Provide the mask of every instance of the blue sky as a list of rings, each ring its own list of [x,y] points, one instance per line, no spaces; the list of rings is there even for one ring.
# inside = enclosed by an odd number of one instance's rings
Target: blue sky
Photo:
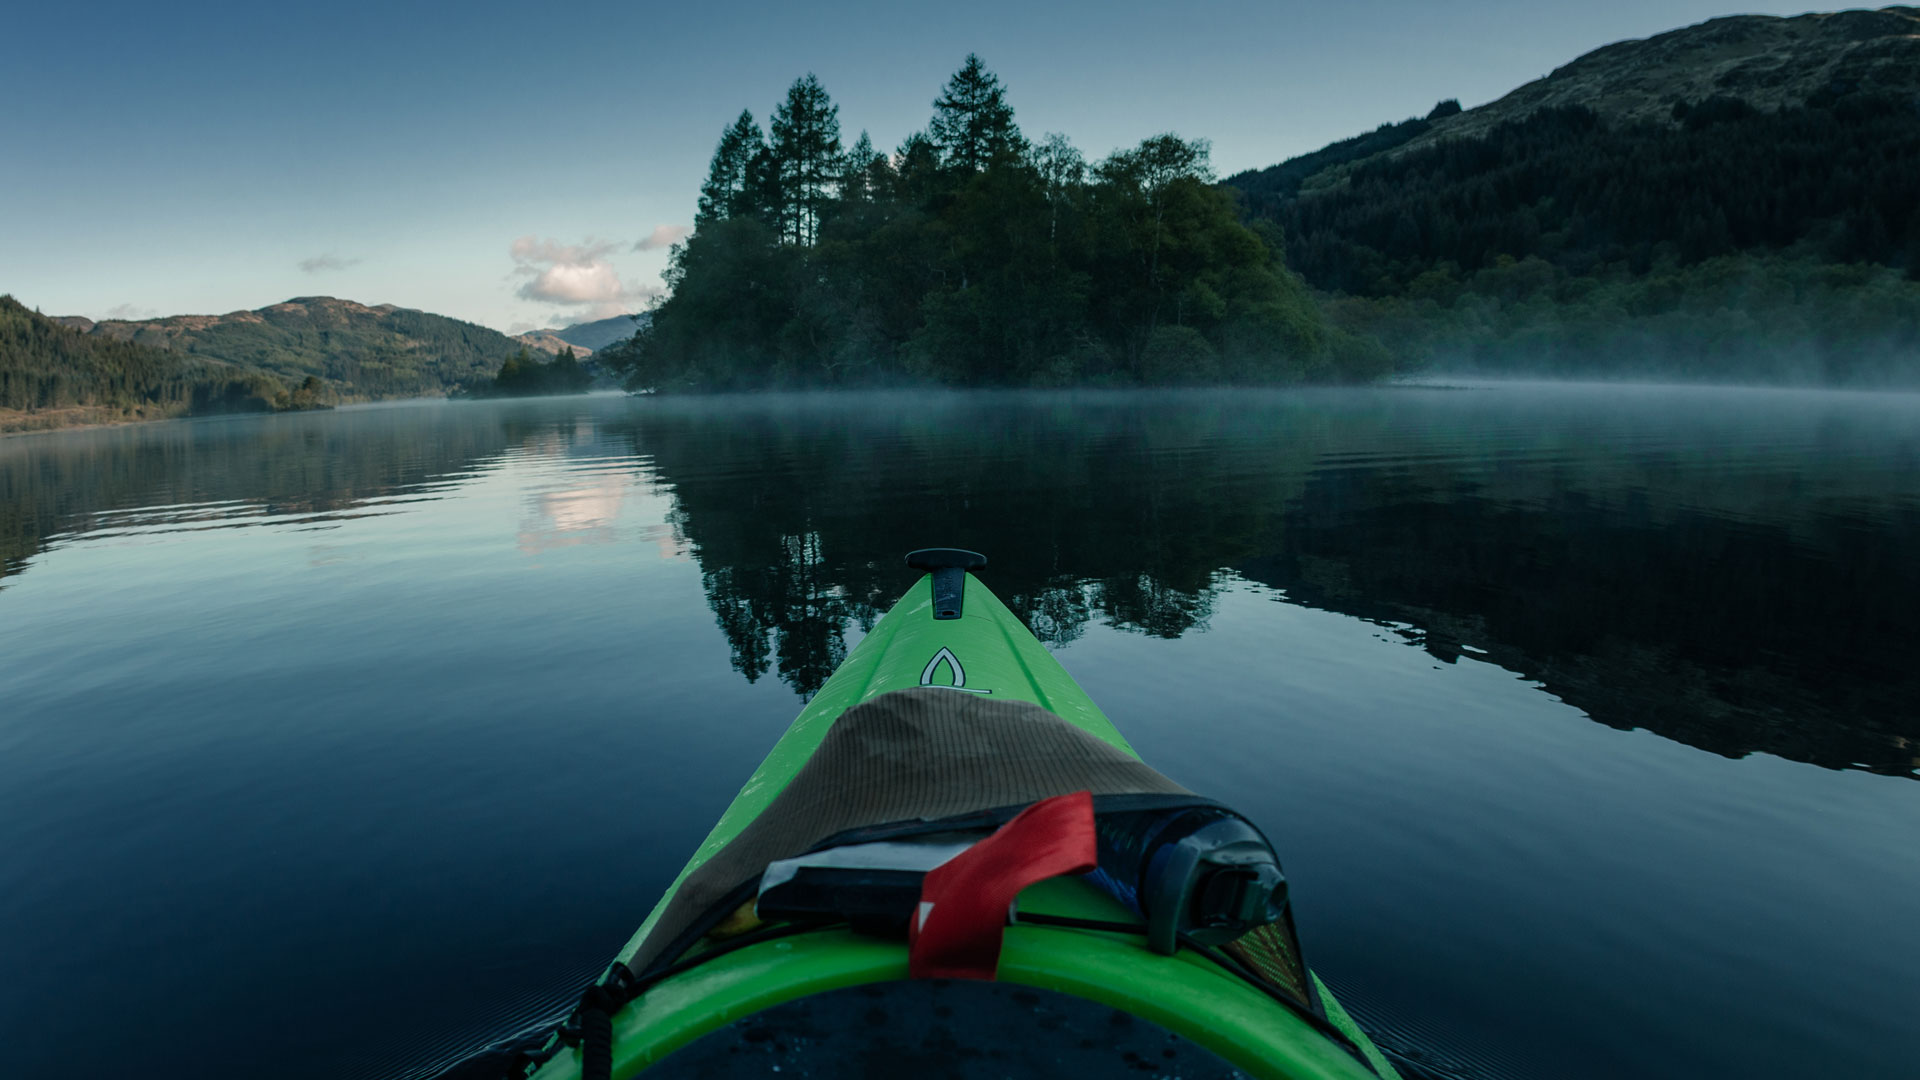
[[[509,330],[559,325],[645,302],[665,262],[664,243],[686,224],[718,132],[743,106],[763,118],[796,75],[815,71],[838,102],[848,142],[864,127],[886,148],[924,124],[938,88],[968,51],[977,51],[1006,83],[1020,123],[1030,134],[1063,131],[1092,159],[1166,129],[1211,140],[1220,174],[1273,163],[1456,97],[1472,108],[1601,45],[1739,11],[1791,14],[1804,8],[1689,0],[1423,2],[786,4],[674,5],[108,3],[44,1],[9,12],[0,94],[0,290],[53,314],[132,317],[233,311],[315,293],[422,308]]]

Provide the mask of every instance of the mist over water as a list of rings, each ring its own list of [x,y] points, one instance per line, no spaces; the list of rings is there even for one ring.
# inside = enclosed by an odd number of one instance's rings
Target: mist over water
[[[1395,1053],[1471,1076],[1903,1076],[1918,1009],[1919,819],[1920,396],[1667,387],[1492,384],[1292,393],[864,395],[437,404],[79,432],[0,441],[0,944],[20,977],[0,992],[0,1020],[20,1070],[124,1071],[393,1076],[426,1069],[551,1014],[606,963],[798,708],[910,581],[900,555],[936,543],[986,551],[985,581],[1036,631],[1153,765],[1266,825],[1286,860],[1309,960]],[[72,1002],[139,1000],[110,1026]]]

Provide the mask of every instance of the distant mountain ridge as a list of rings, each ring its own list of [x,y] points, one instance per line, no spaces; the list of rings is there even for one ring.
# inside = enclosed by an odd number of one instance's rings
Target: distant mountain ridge
[[[522,345],[503,334],[476,324],[390,304],[370,305],[332,297],[309,295],[260,308],[217,315],[182,315],[144,320],[93,320],[68,316],[58,321],[85,334],[166,349],[262,372],[295,383],[310,375],[322,379],[348,400],[446,393],[492,376]]]
[[[588,355],[629,339],[650,319],[649,313],[617,315],[606,319],[570,325],[561,329],[540,329],[515,335],[513,339],[532,350],[557,356],[570,347],[578,359],[585,360]]]
[[[6,297],[7,340],[0,340],[0,373],[9,380],[0,390],[0,430],[21,430],[166,417],[206,412],[307,408],[339,401],[464,394],[491,386],[507,361],[524,350],[555,357],[571,349],[590,375],[601,374],[589,355],[597,348],[629,338],[648,316],[624,316],[512,336],[469,322],[391,304],[369,304],[328,296],[303,296],[251,310],[134,320],[38,315]]]
[[[1605,121],[1680,126],[1674,108],[1717,98],[1733,98],[1761,111],[1800,106],[1865,90],[1920,99],[1920,7],[1894,6],[1792,16],[1739,15],[1717,18],[1643,39],[1624,40],[1595,49],[1487,104],[1465,111],[1446,101],[1424,118],[1380,125],[1380,129],[1277,164],[1236,174],[1225,182],[1250,193],[1283,186],[1291,191],[1326,187],[1346,175],[1347,167],[1380,155],[1410,152],[1445,141],[1483,137],[1501,124],[1524,121],[1544,109],[1572,107],[1589,110]]]
[[[1874,10],[1854,10],[1783,17],[1756,15],[1728,16],[1638,40],[1622,41],[1596,49],[1495,101],[1448,118],[1405,145],[1411,151],[1444,139],[1481,136],[1500,123],[1522,120],[1542,109],[1570,106],[1586,107],[1609,121],[1677,124],[1672,107],[1719,97],[1734,97],[1764,112],[1867,89],[1882,93],[1920,95],[1920,7],[1895,6]]]
[[[561,340],[578,347],[597,351],[632,337],[640,327],[645,327],[651,316],[647,313],[614,316],[610,318],[572,325],[552,333]]]
[[[226,412],[261,412],[329,407],[337,397],[317,376],[286,383],[262,371],[106,334],[92,334],[93,321],[82,318],[53,319],[30,310],[9,296],[0,295],[0,432],[42,430],[84,424],[114,423]]]
[[[564,351],[572,350],[577,359],[584,359],[593,350],[575,344],[560,337],[556,332],[549,330],[536,330],[513,335],[512,340],[525,345],[528,349],[547,354],[558,355]]]

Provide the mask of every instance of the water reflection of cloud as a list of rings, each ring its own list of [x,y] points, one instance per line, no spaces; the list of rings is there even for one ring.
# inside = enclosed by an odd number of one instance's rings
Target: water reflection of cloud
[[[519,534],[519,548],[528,554],[582,544],[612,542],[616,537],[615,522],[631,487],[631,479],[623,475],[602,475],[583,485],[540,493],[534,501],[532,516],[524,522]]]
[[[656,526],[649,529],[656,544],[662,561],[691,562],[690,552],[675,530],[664,526]]]
[[[345,546],[333,544],[315,544],[309,548],[308,567],[319,568],[363,559],[362,555],[354,552]]]

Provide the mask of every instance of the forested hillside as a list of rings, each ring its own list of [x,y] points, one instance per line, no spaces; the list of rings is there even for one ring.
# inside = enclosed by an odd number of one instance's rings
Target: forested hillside
[[[386,305],[374,307],[328,297],[301,297],[261,309],[216,316],[181,316],[137,321],[42,317],[9,298],[0,299],[0,430],[24,430],[222,412],[314,408],[345,401],[453,393],[465,387],[488,386],[522,344],[487,328],[438,315]]]
[[[1606,48],[1510,98],[1564,102],[1524,113],[1506,100],[1488,108],[1511,118],[1489,125],[1446,109],[1272,168],[1230,178],[1252,220],[1275,224],[1285,233],[1288,262],[1316,287],[1341,297],[1330,308],[1341,326],[1381,337],[1396,353],[1438,364],[1510,371],[1597,372],[1869,383],[1920,380],[1920,100],[1909,85],[1920,73],[1920,11],[1893,10],[1784,20],[1743,17]],[[1706,98],[1673,97],[1662,115],[1648,115],[1649,86],[1697,87],[1710,60],[1724,69]],[[1761,48],[1772,78],[1757,77],[1747,47]],[[1888,63],[1890,52],[1913,57],[1914,65]]]
[[[476,381],[490,380],[522,344],[488,328],[439,315],[388,305],[370,306],[330,297],[302,297],[263,308],[217,316],[182,316],[134,322],[110,321],[86,325],[90,334],[156,346],[264,372],[294,383],[312,374],[329,383],[343,398],[359,400],[444,393]]]
[[[1278,218],[1288,228],[1290,262],[1319,286],[1362,295],[1397,294],[1430,273],[1456,274],[1495,265],[1500,256],[1537,257],[1574,275],[1590,274],[1612,264],[1642,274],[1663,260],[1685,265],[1741,252],[1778,252],[1842,263],[1871,263],[1920,270],[1920,111],[1911,100],[1854,94],[1766,114],[1730,97],[1674,106],[1680,125],[1610,124],[1590,109],[1567,106],[1498,126],[1484,137],[1450,141],[1400,155],[1379,155],[1355,168],[1341,186],[1302,198],[1254,194],[1249,208]]]
[[[271,376],[120,339],[84,334],[30,310],[9,296],[0,296],[0,431],[34,430],[74,424],[162,418],[190,414],[306,408],[327,404],[331,397],[317,380],[304,380],[291,390]]]
[[[1244,226],[1209,171],[1207,145],[1166,133],[1090,165],[1063,135],[1031,140],[1019,129],[1000,81],[971,55],[937,98],[929,125],[886,156],[864,134],[843,149],[837,107],[811,74],[795,82],[765,132],[748,112],[724,131],[703,189],[694,234],[673,253],[668,297],[636,337],[597,356],[636,389],[939,383],[967,385],[1274,383],[1366,379],[1386,372],[1389,359],[1375,344],[1330,326],[1298,277],[1283,265],[1270,228]]]

